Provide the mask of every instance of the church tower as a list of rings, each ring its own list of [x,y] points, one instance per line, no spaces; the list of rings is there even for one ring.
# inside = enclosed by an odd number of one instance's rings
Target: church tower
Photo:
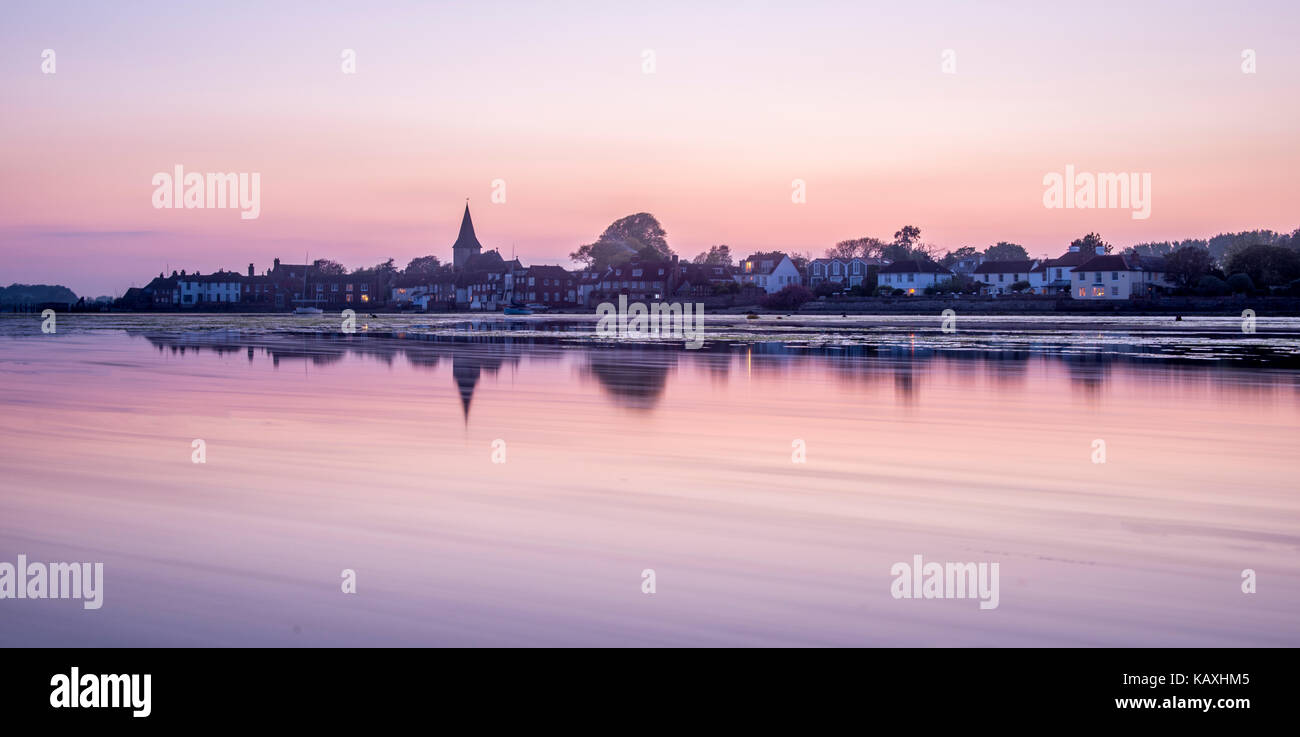
[[[453,246],[453,264],[456,269],[463,269],[470,257],[480,254],[482,247],[476,238],[467,202],[465,209],[459,235]]]

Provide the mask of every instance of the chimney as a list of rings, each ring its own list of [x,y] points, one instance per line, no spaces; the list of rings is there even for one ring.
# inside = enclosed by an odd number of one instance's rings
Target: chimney
[[[186,270],[182,269],[180,273],[182,277],[183,276],[186,276]]]
[[[1105,245],[1098,245],[1095,249],[1097,255],[1105,255]]]
[[[274,262],[274,270],[278,270],[280,266],[280,259],[275,257]]]
[[[248,266],[248,272],[247,272],[249,277],[253,277],[255,272],[254,271],[254,265],[255,264],[251,263]]]

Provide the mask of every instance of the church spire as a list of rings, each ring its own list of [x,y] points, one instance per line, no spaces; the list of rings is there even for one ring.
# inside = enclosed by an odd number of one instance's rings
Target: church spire
[[[467,200],[458,237],[453,246],[453,260],[455,268],[461,268],[470,257],[481,252],[482,247],[475,235]]]

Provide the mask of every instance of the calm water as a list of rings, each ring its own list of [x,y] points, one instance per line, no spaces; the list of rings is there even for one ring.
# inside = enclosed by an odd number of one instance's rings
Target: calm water
[[[718,324],[718,340],[695,352],[666,343],[618,347],[581,340],[582,321],[371,320],[364,335],[336,337],[284,318],[73,318],[43,336],[28,317],[0,319],[0,560],[104,561],[104,607],[85,612],[77,601],[0,600],[0,645],[1300,645],[1300,502],[1296,490],[1300,403],[1294,321],[1261,322],[1261,333],[1242,337],[1235,321],[1071,323],[990,320],[954,336],[937,332],[937,322],[899,319]],[[918,553],[928,561],[999,562],[1000,607],[982,612],[974,600],[894,600],[889,567]],[[341,570],[357,571],[358,594],[340,593]],[[1257,571],[1258,594],[1241,593],[1241,571]],[[656,571],[657,594],[641,593],[641,571]],[[206,464],[190,462],[195,438],[206,442]],[[1093,442],[1106,441],[1106,463],[1092,463]],[[491,462],[496,440],[504,441],[506,463]],[[806,463],[791,462],[796,440],[806,446]]]

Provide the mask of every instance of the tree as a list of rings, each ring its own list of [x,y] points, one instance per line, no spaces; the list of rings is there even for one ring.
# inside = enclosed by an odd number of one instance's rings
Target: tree
[[[836,258],[849,259],[857,257],[864,258],[879,258],[887,244],[877,238],[871,237],[861,237],[855,239],[851,239],[838,242],[835,246],[827,250],[825,254],[827,258]]]
[[[312,263],[317,273],[323,275],[345,275],[347,272],[343,265],[335,261],[327,259],[317,259]]]
[[[1226,273],[1235,275],[1239,273],[1248,276],[1254,286],[1262,289],[1284,285],[1300,276],[1300,253],[1282,246],[1257,244],[1241,247],[1236,245],[1226,255],[1224,265]]]
[[[711,246],[708,251],[697,255],[693,260],[694,264],[714,265],[733,266],[734,264],[729,247],[725,245],[719,245]]]
[[[1228,278],[1227,283],[1228,286],[1234,294],[1246,294],[1254,291],[1255,288],[1254,283],[1248,275],[1244,273],[1234,273]]]
[[[975,247],[969,246],[965,246],[949,252],[941,259],[940,264],[946,267],[950,267],[954,264],[961,260],[979,255],[979,251]]]
[[[431,274],[437,271],[440,265],[440,260],[435,256],[429,255],[414,258],[409,262],[403,273],[406,275],[426,275]]]
[[[386,276],[395,274],[397,271],[393,257],[388,259],[374,266],[368,267],[359,267],[352,272],[353,275],[367,276],[369,275]]]
[[[894,244],[904,246],[910,249],[920,238],[920,229],[914,226],[906,225],[894,234]]]
[[[1093,254],[1100,253],[1095,249],[1102,247],[1104,253],[1111,253],[1114,247],[1102,239],[1100,235],[1094,232],[1090,232],[1082,238],[1076,239],[1070,243],[1072,248],[1077,246],[1079,251],[1086,253]]]
[[[1203,276],[1208,274],[1213,263],[1208,248],[1192,245],[1184,245],[1165,257],[1166,272],[1171,280],[1177,285],[1184,288],[1190,288],[1197,284]]]
[[[1215,276],[1207,274],[1201,277],[1198,281],[1196,287],[1196,291],[1202,294],[1211,295],[1222,295],[1227,294],[1230,290],[1227,282]]]
[[[999,242],[987,248],[984,253],[985,257],[987,261],[1004,261],[1029,260],[1029,253],[1023,246],[1008,242]]]
[[[580,247],[570,254],[570,258],[598,271],[602,271],[610,266],[629,261],[634,257],[644,260],[670,260],[673,254],[666,241],[666,233],[655,217],[648,213],[637,213],[619,219],[610,225],[595,242]]]

